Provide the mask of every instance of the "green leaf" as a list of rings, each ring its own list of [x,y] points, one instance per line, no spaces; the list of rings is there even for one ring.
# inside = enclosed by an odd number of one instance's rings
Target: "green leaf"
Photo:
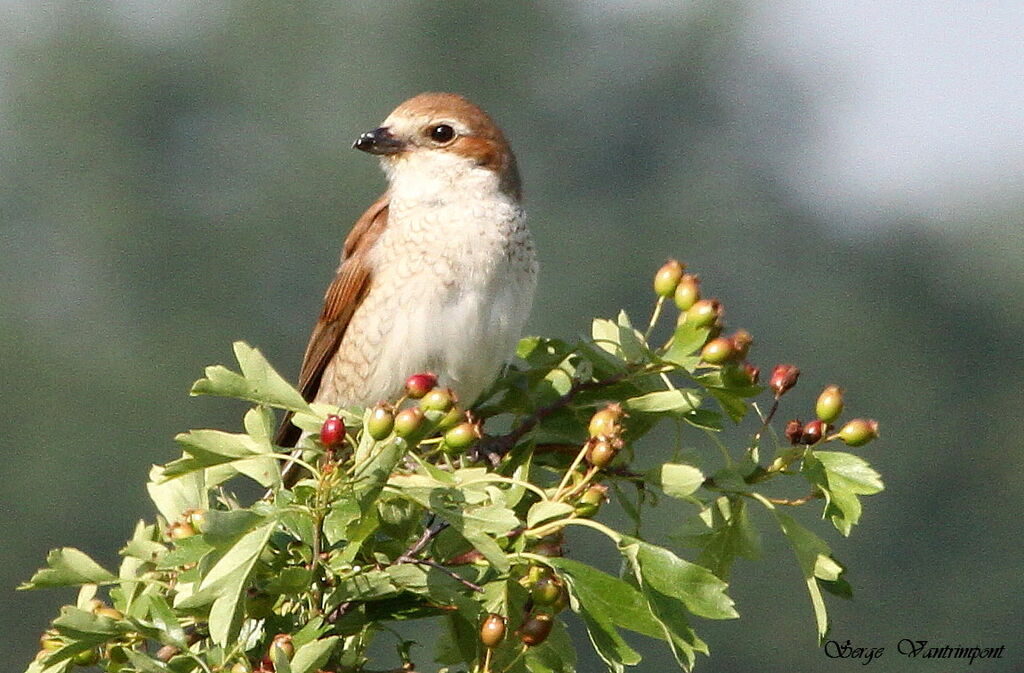
[[[700,488],[705,481],[705,477],[700,469],[691,465],[671,463],[666,463],[651,471],[652,481],[658,485],[667,495],[677,498],[687,498]]]
[[[541,501],[534,504],[527,513],[527,526],[533,528],[542,523],[556,519],[563,518],[572,514],[576,510],[573,506],[567,503],[550,501]]]
[[[724,426],[722,416],[715,412],[704,409],[698,409],[690,413],[681,416],[687,423],[701,429],[716,431],[721,431]]]
[[[674,389],[653,392],[628,399],[624,402],[624,407],[627,411],[643,413],[664,413],[687,414],[697,410],[701,402],[701,398],[696,391],[689,389]]]
[[[149,596],[150,617],[155,627],[165,635],[161,642],[183,648],[187,647],[184,631],[172,609],[165,599],[158,595]]]
[[[126,647],[121,650],[126,654],[133,669],[141,673],[170,673],[171,669],[167,665],[140,652]]]
[[[237,398],[263,405],[295,411],[309,412],[309,406],[298,391],[294,388],[274,370],[259,351],[240,340],[232,345],[241,370],[241,375],[219,365],[207,367],[205,371],[206,377],[197,381],[191,389],[191,395],[210,395]]]
[[[646,344],[642,334],[633,327],[625,311],[620,311],[617,318],[617,323],[618,332],[617,336],[619,345],[624,358],[631,363],[650,361],[650,351]]]
[[[862,507],[857,496],[876,494],[884,488],[880,476],[860,457],[845,452],[813,451],[808,450],[804,458],[802,472],[809,482],[818,487],[826,496],[826,506],[824,515],[829,517],[835,527],[844,535],[849,535],[853,526],[859,522]]]
[[[311,673],[324,665],[337,645],[340,638],[336,636],[331,636],[320,640],[315,640],[300,647],[296,650],[290,664],[292,673]]]
[[[637,572],[642,589],[647,587],[667,597],[678,599],[694,614],[711,619],[727,619],[739,617],[725,591],[728,585],[705,568],[682,559],[669,550],[625,535],[619,543],[620,551]]]
[[[716,400],[728,416],[736,423],[740,422],[745,416],[749,410],[746,402],[740,397],[732,393],[721,388],[710,387],[706,389]]]
[[[637,588],[623,580],[603,572],[586,564],[564,557],[551,557],[546,561],[569,581],[569,587],[572,594],[587,611],[603,615],[617,626],[640,633],[646,636],[660,639],[664,637],[660,625],[651,613],[643,596]]]
[[[172,479],[164,474],[164,468],[160,466],[153,466],[150,471],[147,491],[162,516],[168,521],[174,521],[180,518],[183,512],[189,509],[209,509],[209,504],[207,490],[203,474],[198,472]]]
[[[678,325],[674,333],[672,343],[667,352],[662,356],[663,360],[676,364],[690,371],[694,366],[696,362],[692,357],[706,342],[710,332],[710,328],[698,328],[684,322],[683,324]]]
[[[22,584],[17,588],[21,590],[106,583],[118,579],[115,575],[103,568],[84,553],[77,549],[69,547],[51,550],[48,554],[46,561],[47,567],[37,571],[28,582]]]
[[[164,479],[171,479],[211,467],[232,463],[235,470],[252,478],[263,486],[271,486],[278,483],[280,477],[276,461],[271,457],[272,447],[266,438],[261,442],[246,434],[229,433],[217,430],[192,430],[178,435],[174,438],[182,447],[186,456],[167,464],[164,468],[162,475]]]
[[[829,629],[827,610],[815,575],[819,568],[828,566],[819,566],[819,558],[831,558],[831,551],[826,542],[809,530],[796,522],[791,516],[773,509],[774,514],[783,532],[789,541],[796,557],[810,595],[815,617],[819,642],[824,641]]]
[[[679,536],[688,544],[702,549],[696,563],[711,570],[718,578],[727,579],[733,562],[737,556],[753,560],[759,559],[761,555],[760,537],[758,531],[750,522],[745,501],[738,497],[722,496],[705,508],[695,520],[692,526],[685,528]]]

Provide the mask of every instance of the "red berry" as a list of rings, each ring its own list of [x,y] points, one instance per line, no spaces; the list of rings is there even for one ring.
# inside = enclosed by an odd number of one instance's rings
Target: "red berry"
[[[437,385],[437,375],[427,372],[410,375],[405,382],[405,388],[409,397],[416,399],[422,398]]]
[[[800,370],[796,366],[788,364],[779,364],[774,368],[769,381],[769,386],[774,392],[776,398],[779,398],[795,385],[800,374]]]
[[[759,381],[760,369],[746,362],[742,364],[744,369],[750,378],[752,384],[756,385]]]
[[[344,440],[346,430],[344,420],[338,415],[330,414],[326,419],[322,426],[320,434],[320,441],[326,448],[333,449],[341,445]]]
[[[819,419],[815,419],[805,424],[800,438],[799,443],[806,445],[812,445],[820,441],[827,425]]]
[[[519,630],[519,637],[522,643],[528,646],[534,646],[542,643],[549,637],[553,624],[553,619],[551,615],[544,613],[535,613],[525,620]]]
[[[784,434],[788,441],[793,445],[798,444],[803,435],[803,427],[802,422],[796,419],[793,419],[788,421],[785,427]]]
[[[753,343],[753,337],[748,331],[741,329],[735,332],[730,338],[737,358],[739,360],[744,360],[748,355],[750,348]]]

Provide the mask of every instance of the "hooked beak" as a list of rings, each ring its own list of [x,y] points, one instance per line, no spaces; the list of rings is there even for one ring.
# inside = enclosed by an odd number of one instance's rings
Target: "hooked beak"
[[[388,127],[378,127],[375,130],[363,133],[353,144],[353,148],[372,154],[379,155],[390,155],[398,153],[404,149],[405,143],[399,140],[392,135]]]

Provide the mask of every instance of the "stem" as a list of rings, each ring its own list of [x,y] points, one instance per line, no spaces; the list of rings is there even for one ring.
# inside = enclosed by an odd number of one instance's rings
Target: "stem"
[[[652,331],[660,317],[665,301],[665,297],[659,296],[647,328],[644,334],[644,341],[646,342],[649,338]]]
[[[552,499],[554,501],[558,501],[564,488],[567,486],[575,470],[584,459],[586,455],[588,446],[585,443],[584,445],[577,454],[573,462],[567,470],[557,489]]]

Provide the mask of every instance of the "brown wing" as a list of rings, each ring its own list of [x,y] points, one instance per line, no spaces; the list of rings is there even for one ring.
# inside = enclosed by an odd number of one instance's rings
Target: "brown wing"
[[[326,291],[323,308],[309,340],[299,374],[298,387],[305,400],[311,401],[316,397],[324,371],[336,352],[354,312],[362,301],[369,286],[371,271],[367,258],[369,250],[386,226],[389,201],[385,194],[373,204],[357,221],[345,241],[340,264],[335,277]],[[295,445],[302,432],[291,423],[291,413],[283,419],[274,442],[279,446],[288,447]]]

